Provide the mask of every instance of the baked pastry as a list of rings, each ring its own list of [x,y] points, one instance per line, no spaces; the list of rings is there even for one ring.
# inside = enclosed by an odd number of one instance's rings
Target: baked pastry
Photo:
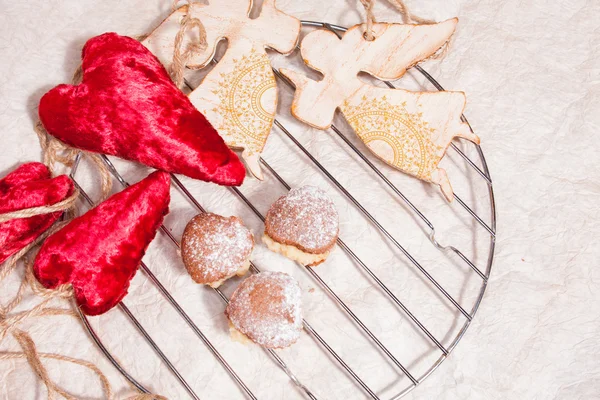
[[[305,186],[291,189],[287,195],[280,197],[270,208],[265,219],[265,231],[263,237],[263,241],[269,249],[285,256],[304,265],[315,266],[325,261],[334,246],[339,234],[339,218],[333,202],[322,189],[311,186]]]
[[[211,213],[204,213],[196,216],[190,220],[184,231],[182,239],[182,258],[186,268],[194,281],[200,284],[205,284],[215,288],[219,287],[224,281],[235,275],[243,276],[250,268],[250,258],[254,245],[254,240],[251,231],[245,227],[240,219],[234,216],[226,217]]]
[[[119,303],[128,292],[131,280],[134,276],[147,249],[167,213],[170,199],[170,174],[157,170],[141,181],[115,194],[99,205],[71,221],[60,230],[46,239],[35,259],[33,271],[38,281],[46,288],[53,289],[65,284],[71,284],[78,305],[85,314],[92,315],[103,314]]]
[[[230,331],[233,339],[238,341],[245,342],[249,340],[267,348],[284,348],[290,346],[298,340],[302,327],[301,289],[297,281],[287,274],[279,272],[263,272],[252,275],[241,283],[232,296],[225,312],[230,322]]]

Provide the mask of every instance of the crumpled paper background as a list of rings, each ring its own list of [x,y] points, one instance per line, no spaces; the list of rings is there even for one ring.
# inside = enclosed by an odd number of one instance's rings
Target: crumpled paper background
[[[498,235],[494,265],[485,298],[467,333],[449,358],[406,399],[595,399],[600,392],[599,327],[600,274],[598,267],[600,165],[598,148],[600,63],[599,2],[583,0],[548,1],[408,1],[415,14],[439,20],[459,16],[460,24],[446,59],[423,64],[447,89],[466,91],[468,99],[466,113],[481,141],[492,175],[498,211]],[[58,83],[68,82],[79,61],[79,52],[87,38],[110,30],[131,35],[147,32],[166,17],[171,3],[164,0],[36,1],[0,3],[0,121],[3,147],[0,170],[3,174],[21,162],[41,159],[38,143],[32,128],[40,95]],[[436,250],[427,238],[427,228],[332,131],[319,132],[295,122],[288,112],[292,91],[280,84],[279,119],[467,310],[471,310],[482,280],[453,255]],[[423,277],[298,150],[276,127],[270,137],[264,157],[291,185],[316,184],[329,192],[340,210],[342,238],[439,340],[448,346],[465,320]],[[144,259],[259,399],[302,399],[301,393],[261,349],[230,342],[221,300],[212,291],[195,285],[185,272],[176,251],[163,234],[158,236]],[[408,386],[408,380],[361,332],[306,271],[258,246],[254,258],[259,268],[291,272],[304,288],[305,318],[381,398],[388,399]],[[339,247],[328,262],[315,270],[399,360],[418,378],[441,354]],[[202,399],[243,399],[244,394],[143,274],[137,274],[125,302]],[[484,269],[489,245],[487,233],[457,204],[446,204],[437,189],[377,164],[436,227],[438,241],[458,247],[480,268]],[[93,328],[128,371],[151,390],[177,400],[188,396],[119,309],[92,320]],[[278,353],[300,380],[320,399],[363,399],[368,397],[308,334],[303,334],[298,344]],[[62,316],[27,321],[22,327],[31,332],[40,351],[55,352],[95,362],[106,373],[120,398],[134,392],[93,344],[78,321]],[[317,20],[348,26],[362,21],[363,11],[356,0],[304,1],[278,0],[278,7],[302,19]],[[488,200],[484,181],[452,150],[443,162],[457,193],[489,222]],[[47,394],[23,359],[0,363],[0,397],[4,399],[38,399]],[[202,183],[183,180],[208,210],[241,216],[259,238],[262,222],[228,190]],[[52,377],[79,398],[103,398],[98,380],[84,368],[46,360]],[[285,190],[268,172],[265,184],[250,181],[241,189],[262,213]],[[171,213],[165,223],[177,238],[196,211],[175,188]],[[92,195],[98,195],[97,179],[84,164],[77,178]],[[114,159],[128,181],[138,181],[149,171]],[[399,21],[397,13],[382,0],[375,8],[378,20]],[[16,290],[20,277],[16,274],[2,284],[0,298],[6,301]],[[398,83],[403,87],[417,89],[424,79],[412,71]],[[0,346],[3,351],[18,349],[9,337]],[[472,145],[459,144],[470,157],[477,159]],[[356,142],[345,123],[338,117],[335,122]],[[223,288],[229,296],[239,281],[233,281]],[[294,62],[273,55],[276,65]],[[188,78],[197,83],[199,74]]]

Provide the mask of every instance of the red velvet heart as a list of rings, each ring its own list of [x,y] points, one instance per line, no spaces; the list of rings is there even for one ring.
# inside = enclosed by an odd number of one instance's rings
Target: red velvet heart
[[[44,243],[37,256],[34,265],[34,273],[39,282],[46,287],[51,289],[63,284],[72,283],[76,299],[82,310],[89,315],[102,314],[118,304],[127,293],[131,279],[135,274],[149,244],[153,239],[166,214],[168,213],[170,177],[167,173],[156,171],[143,180],[112,196],[104,202],[72,221],[62,229],[49,237]]]
[[[73,193],[74,187],[72,182],[68,177],[63,175],[52,179],[50,172],[44,164],[32,162],[20,166],[15,170],[0,180],[0,214],[41,206],[53,205],[67,198]],[[62,215],[62,211],[25,218],[15,219],[0,223],[0,264],[9,257],[31,243],[44,232]]]
[[[89,40],[83,48],[82,57],[83,82],[79,85],[59,85],[44,95],[40,101],[39,114],[41,121],[48,132],[70,146],[94,152],[108,154],[135,161],[169,172],[179,173],[193,178],[225,185],[241,185],[245,176],[245,168],[236,155],[230,150],[214,128],[173,83],[164,67],[149,50],[136,40],[113,33],[106,33]]]

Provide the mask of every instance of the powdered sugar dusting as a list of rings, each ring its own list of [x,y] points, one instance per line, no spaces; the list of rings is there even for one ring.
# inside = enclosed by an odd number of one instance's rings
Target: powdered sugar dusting
[[[203,284],[216,282],[234,274],[248,262],[254,243],[252,234],[249,229],[244,226],[238,217],[225,217],[210,213],[196,215],[188,224],[185,229],[182,240],[182,257],[187,270],[195,281]]]
[[[267,235],[277,241],[296,246],[305,251],[315,253],[321,253],[326,251],[334,244],[339,232],[339,218],[333,202],[322,189],[312,186],[304,186],[291,189],[287,195],[280,198],[272,205],[267,214],[265,225]]]
[[[302,295],[300,287],[297,281],[287,274],[279,272],[263,272],[251,276],[242,282],[233,294],[225,312],[233,326],[256,343],[269,348],[281,348],[289,346],[298,340],[302,327]]]

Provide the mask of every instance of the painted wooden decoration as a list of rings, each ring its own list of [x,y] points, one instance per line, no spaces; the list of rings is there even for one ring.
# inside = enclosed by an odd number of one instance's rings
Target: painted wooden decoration
[[[315,128],[326,129],[330,127],[336,108],[340,110],[348,122],[371,151],[391,166],[425,181],[438,184],[448,201],[453,200],[453,192],[446,171],[437,167],[453,137],[461,137],[479,144],[479,139],[460,118],[466,102],[464,92],[412,92],[404,90],[376,87],[361,80],[357,74],[364,72],[384,81],[399,79],[408,68],[430,56],[449,40],[456,27],[457,19],[451,19],[441,23],[428,25],[414,25],[378,23],[373,26],[375,40],[369,41],[364,38],[364,25],[358,25],[349,29],[340,40],[335,34],[327,30],[317,30],[307,35],[301,43],[302,56],[307,65],[323,74],[323,80],[315,81],[300,73],[287,69],[281,69],[282,73],[294,83],[296,90],[292,106],[292,115]]]
[[[263,179],[259,160],[272,126],[277,105],[276,81],[265,48],[270,48],[285,54],[293,51],[297,43],[301,26],[300,21],[278,10],[275,5],[275,0],[264,0],[260,15],[253,19],[248,18],[253,5],[252,0],[211,0],[210,4],[194,3],[181,7],[174,12],[142,42],[148,48],[168,67],[171,63],[174,50],[174,41],[182,19],[188,13],[199,19],[205,27],[208,45],[204,51],[193,54],[186,67],[196,69],[204,68],[214,57],[217,45],[222,40],[227,39],[227,49],[224,55],[196,89],[189,94],[190,100],[207,118],[219,132],[230,147],[243,150],[242,156],[252,174],[259,179]],[[186,42],[190,40],[196,32],[187,32]]]

